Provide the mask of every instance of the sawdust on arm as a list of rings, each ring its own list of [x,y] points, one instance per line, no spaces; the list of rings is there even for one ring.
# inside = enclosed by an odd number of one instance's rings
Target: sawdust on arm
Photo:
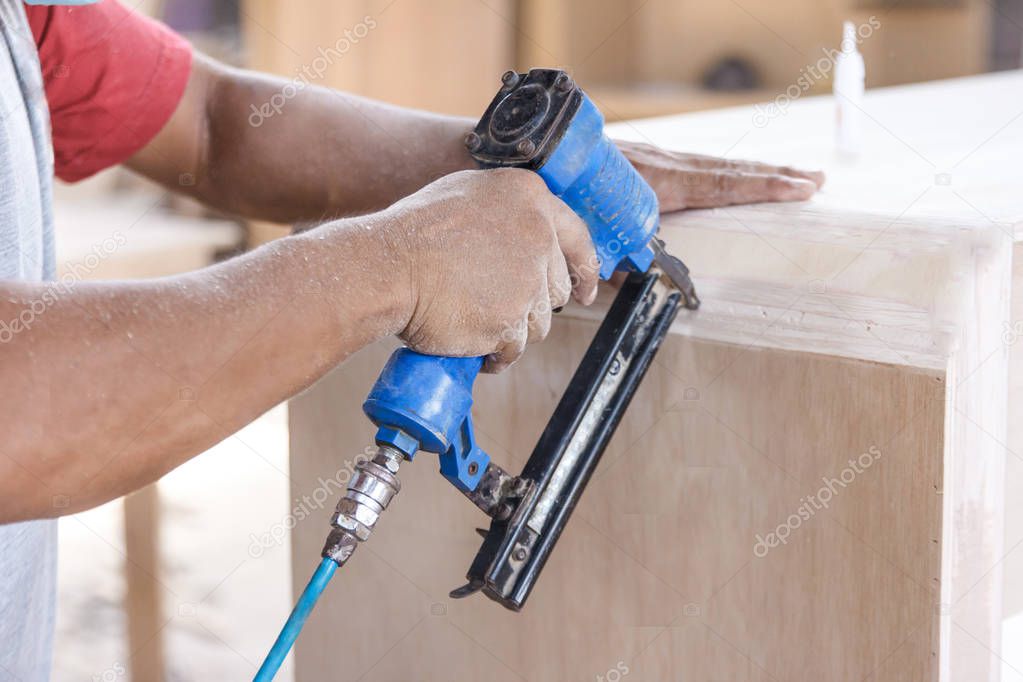
[[[208,205],[245,217],[288,223],[363,214],[386,207],[448,173],[476,167],[461,141],[474,124],[471,120],[398,107],[309,84],[296,92],[290,80],[226,66],[196,52],[187,89],[174,114],[158,135],[126,164],[131,168],[177,192],[191,195]],[[280,105],[267,110],[270,101]],[[282,92],[295,93],[284,99]]]

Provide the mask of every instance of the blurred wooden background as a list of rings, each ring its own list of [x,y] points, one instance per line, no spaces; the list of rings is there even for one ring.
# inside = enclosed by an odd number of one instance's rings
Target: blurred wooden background
[[[494,93],[498,75],[508,67],[555,66],[569,69],[613,120],[769,100],[782,93],[825,55],[824,48],[838,49],[843,19],[865,26],[874,16],[877,27],[859,44],[867,65],[867,86],[872,87],[975,74],[990,69],[990,39],[997,6],[984,0],[916,0],[905,2],[858,0],[500,0],[310,0],[298,6],[281,0],[243,0],[241,7],[243,37],[249,66],[293,77],[339,41],[348,49],[328,66],[315,82],[395,103],[477,117]],[[756,82],[744,89],[710,90],[701,84],[712,67],[731,57],[750,65]],[[830,74],[814,79],[809,94],[830,92]],[[345,43],[347,31],[373,23],[363,37]]]
[[[858,45],[865,58],[868,88],[976,74],[990,70],[992,62],[991,28],[1000,11],[996,3],[1022,0],[781,0],[343,0],[308,0],[298,5],[281,0],[240,0],[241,61],[248,67],[405,106],[473,117],[480,116],[496,90],[500,74],[509,68],[558,67],[570,70],[610,122],[769,101],[806,83],[799,96],[831,92],[831,68],[814,69],[840,46],[842,21],[850,20],[869,34]],[[708,73],[728,59],[747,64],[753,81],[743,88],[710,89],[703,84]],[[249,243],[253,246],[286,233],[278,226],[253,221],[248,225]]]

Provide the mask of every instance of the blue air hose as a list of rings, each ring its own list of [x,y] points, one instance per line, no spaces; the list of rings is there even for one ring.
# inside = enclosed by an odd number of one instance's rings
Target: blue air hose
[[[253,682],[271,682],[282,664],[324,589],[334,574],[338,566],[331,558],[324,558],[310,579],[262,665],[254,677]]]

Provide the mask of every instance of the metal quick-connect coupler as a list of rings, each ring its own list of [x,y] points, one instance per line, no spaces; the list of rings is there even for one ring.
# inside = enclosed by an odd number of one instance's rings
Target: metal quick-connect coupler
[[[393,498],[401,490],[397,472],[404,455],[396,449],[386,445],[381,445],[372,459],[358,463],[345,495],[338,503],[331,521],[332,528],[322,552],[323,558],[329,558],[340,566],[348,560],[359,543],[369,538],[380,516]]]

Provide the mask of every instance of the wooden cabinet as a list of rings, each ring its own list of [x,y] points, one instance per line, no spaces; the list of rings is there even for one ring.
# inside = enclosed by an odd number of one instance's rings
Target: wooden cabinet
[[[297,679],[426,680],[519,680],[616,679],[627,669],[628,680],[920,680],[970,682],[999,680],[1006,460],[1020,435],[1007,429],[1008,384],[1020,385],[1017,345],[1005,334],[1021,311],[1015,225],[1019,215],[1008,164],[1023,150],[1023,133],[1004,122],[1023,107],[1023,74],[1010,74],[869,93],[863,155],[855,164],[841,161],[832,153],[831,101],[807,98],[761,129],[751,125],[751,108],[702,113],[620,126],[613,133],[695,151],[826,167],[830,178],[818,198],[803,205],[764,205],[665,215],[661,234],[693,269],[704,307],[679,317],[523,613],[510,613],[482,597],[450,600],[478,546],[482,515],[437,474],[433,455],[424,454],[401,469],[403,489],[369,541],[339,573],[297,644]],[[559,316],[550,337],[505,374],[477,380],[475,416],[479,440],[498,463],[515,470],[522,465],[596,326],[606,300],[590,310],[569,310]],[[292,494],[299,499],[361,452],[374,433],[359,407],[394,343],[368,348],[292,403]],[[292,533],[294,584],[297,593],[316,563],[331,513],[327,507]]]

